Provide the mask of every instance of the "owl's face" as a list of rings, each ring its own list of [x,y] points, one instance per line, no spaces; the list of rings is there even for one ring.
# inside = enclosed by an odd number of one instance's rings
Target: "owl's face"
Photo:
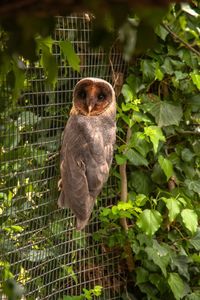
[[[114,101],[115,97],[113,89],[111,85],[106,81],[101,79],[95,78],[86,78],[81,80],[80,80],[75,87],[74,91],[73,100],[75,108],[82,114],[88,116],[93,116],[98,115],[105,111],[108,106]]]

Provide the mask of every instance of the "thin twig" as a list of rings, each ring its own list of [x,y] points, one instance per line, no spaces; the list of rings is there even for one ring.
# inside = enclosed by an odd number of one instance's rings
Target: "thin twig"
[[[177,131],[177,133],[175,134],[173,134],[167,137],[167,140],[169,140],[173,138],[178,136],[179,135],[193,135],[200,136],[200,132],[198,131],[191,131],[187,130],[189,131]],[[198,125],[199,127],[199,124]]]
[[[186,42],[181,38],[174,32],[173,32],[169,26],[163,23],[162,25],[173,37],[175,39],[182,43],[183,45],[197,55],[200,56],[200,52],[194,48],[188,43]]]

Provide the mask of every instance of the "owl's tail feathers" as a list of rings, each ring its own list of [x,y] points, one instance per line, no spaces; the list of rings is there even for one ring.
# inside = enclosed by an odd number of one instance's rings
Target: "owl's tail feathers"
[[[81,230],[83,230],[88,223],[94,206],[95,200],[95,198],[91,197],[90,196],[88,203],[88,207],[87,207],[88,209],[86,214],[81,216],[83,218],[81,218],[76,216],[76,229],[80,231]]]
[[[83,230],[88,223],[89,219],[88,217],[86,220],[81,220],[77,218],[76,225],[76,230],[81,231],[79,230]]]

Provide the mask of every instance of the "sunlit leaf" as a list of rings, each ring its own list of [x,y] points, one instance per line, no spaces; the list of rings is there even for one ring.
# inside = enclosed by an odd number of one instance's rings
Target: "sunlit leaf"
[[[182,219],[185,226],[193,235],[197,230],[198,222],[198,217],[195,211],[191,209],[183,209],[181,213]]]
[[[193,82],[196,86],[198,89],[199,91],[200,89],[200,75],[198,72],[197,74],[195,70],[194,72],[190,73],[191,78]]]
[[[130,202],[124,202],[120,201],[120,203],[119,201],[117,206],[119,210],[125,210],[132,209],[133,208],[133,204],[129,201]]]
[[[167,207],[169,212],[168,214],[169,218],[169,221],[172,222],[174,221],[176,217],[180,212],[180,204],[176,198],[171,197],[169,198],[162,198],[166,204]]]
[[[156,64],[155,73],[155,79],[158,79],[160,81],[163,79],[164,75],[158,63]]]
[[[168,181],[169,179],[173,174],[173,166],[170,160],[169,160],[165,158],[161,155],[159,155],[158,160],[159,163],[161,168],[165,174],[167,178]]]
[[[133,99],[133,93],[130,87],[128,86],[130,85],[124,84],[122,88],[122,91],[121,92],[124,97],[125,101],[128,102],[132,101]]]
[[[154,152],[157,153],[159,142],[160,141],[165,141],[165,138],[162,132],[161,128],[160,128],[156,126],[148,126],[150,127],[145,127],[144,130],[145,135],[149,137],[153,145]]]
[[[157,35],[158,35],[164,42],[166,38],[169,33],[162,25],[158,25],[156,28],[156,30],[155,30]]]
[[[48,47],[46,45],[42,47],[41,62],[42,66],[43,66],[47,77],[47,81],[51,84],[55,85],[57,79],[57,75],[58,69],[55,57],[51,53]]]
[[[188,3],[181,3],[181,6],[182,10],[191,15],[195,17],[199,17],[199,14],[193,9],[191,7]]]
[[[15,123],[17,127],[18,125],[21,129],[27,126],[32,126],[41,120],[42,119],[33,113],[34,112],[28,111],[24,111],[20,113],[16,122]]]
[[[160,213],[156,210],[151,209],[145,209],[139,216],[137,223],[138,227],[142,229],[147,235],[152,236],[160,227],[162,221],[162,217]]]
[[[115,159],[118,165],[120,165],[124,164],[127,160],[126,156],[125,156],[121,154],[116,154],[115,157]]]
[[[75,70],[79,72],[80,70],[80,59],[79,57],[74,50],[72,43],[69,41],[60,41],[59,44],[61,51],[65,59],[67,59],[68,62],[71,67]]]
[[[24,257],[26,257],[26,259],[32,262],[37,262],[44,261],[48,258],[50,257],[54,257],[54,253],[48,249],[44,250],[31,250],[27,253],[23,253]]]

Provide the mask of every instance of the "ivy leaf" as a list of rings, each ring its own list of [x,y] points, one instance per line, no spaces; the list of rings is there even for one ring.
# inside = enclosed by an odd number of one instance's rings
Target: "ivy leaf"
[[[181,213],[182,219],[185,226],[193,235],[197,230],[198,222],[198,217],[195,211],[191,209],[183,209]]]
[[[17,97],[19,97],[21,91],[24,87],[25,78],[25,74],[24,70],[18,67],[17,63],[14,63],[13,67],[14,77],[15,75],[14,79],[14,83],[13,96],[16,100]]]
[[[130,202],[124,202],[120,201],[119,203],[118,201],[117,208],[120,210],[128,210],[133,208],[133,206],[132,202],[128,201]]]
[[[136,283],[137,285],[145,282],[148,282],[149,278],[148,280],[149,276],[149,272],[145,269],[141,267],[138,267],[136,271]]]
[[[169,274],[168,283],[173,293],[176,300],[177,300],[181,299],[184,295],[184,290],[185,288],[183,280],[181,278],[178,273],[171,273]]]
[[[163,198],[161,199],[165,202],[169,212],[168,217],[169,215],[169,221],[172,222],[174,221],[176,217],[180,212],[180,204],[176,198],[170,197],[172,198]]]
[[[155,63],[154,61],[152,62],[153,61],[149,59],[145,59],[141,61],[141,70],[143,74],[144,80],[149,81],[154,80]]]
[[[128,149],[130,150],[127,150],[124,154],[133,165],[138,166],[145,165],[143,166],[148,166],[148,162],[143,156],[133,149]]]
[[[29,111],[24,111],[20,113],[18,117],[17,121],[15,121],[15,125],[22,128],[29,126],[32,126],[42,120],[41,119],[41,118],[34,114],[33,112]]]
[[[171,267],[173,271],[176,267],[178,270],[179,274],[183,276],[189,280],[190,280],[190,275],[188,271],[188,264],[189,266],[188,261],[189,263],[187,255],[172,255],[171,258]]]
[[[197,232],[190,240],[190,242],[194,248],[198,251],[200,251],[200,227],[199,229],[198,227]]]
[[[189,190],[193,191],[199,194],[200,194],[200,184],[199,180],[194,180],[186,179],[184,183],[185,183]]]
[[[196,291],[192,293],[188,295],[187,296],[187,300],[199,300],[200,298],[200,291]]]
[[[35,147],[32,150],[32,154],[33,158],[37,161],[38,165],[44,166],[46,162],[48,157],[48,153],[45,150],[39,149]]]
[[[188,3],[181,3],[181,9],[187,13],[197,18],[199,17],[199,14],[193,9],[191,7]]]
[[[146,195],[142,194],[139,194],[136,196],[135,203],[137,206],[144,206],[146,203],[148,199]]]
[[[149,260],[153,260],[154,263],[158,266],[159,266],[162,272],[165,277],[167,276],[167,272],[166,269],[169,263],[170,258],[168,253],[163,255],[160,254],[158,250],[151,247],[146,247],[145,250],[148,255]]]
[[[164,281],[166,281],[164,277],[157,273],[151,273],[149,277],[149,281],[154,285],[156,286],[159,291],[163,294],[164,294],[164,293],[167,289],[166,282]]]
[[[191,162],[191,161],[195,155],[192,151],[191,153],[191,150],[187,148],[184,148],[181,153],[181,158],[186,162]]]
[[[143,171],[135,170],[137,171],[132,172],[131,175],[131,179],[130,183],[133,188],[134,186],[135,191],[139,194],[143,194],[148,195],[152,190],[152,182],[150,177],[149,174],[148,174]]]
[[[139,216],[137,223],[138,227],[142,229],[147,235],[151,236],[158,230],[160,226],[162,221],[162,217],[160,213],[158,211],[151,209],[145,209]]]
[[[131,89],[128,84],[124,84],[121,91],[122,95],[123,95],[126,102],[129,102],[133,100],[133,93]]]
[[[40,59],[42,67],[43,66],[47,77],[47,81],[52,84],[55,85],[57,78],[57,73],[58,69],[57,65],[56,60],[48,46],[42,44],[41,49],[42,49],[41,60]]]
[[[15,148],[19,143],[21,139],[20,132],[18,126],[15,125],[13,121],[8,127],[6,130],[6,135],[3,141],[3,143],[4,147],[9,149],[11,150]]]
[[[47,249],[44,250],[31,250],[27,253],[28,252],[24,253],[23,252],[23,256],[27,258],[26,259],[32,262],[39,262],[44,261],[48,258],[50,257],[54,257],[55,254],[51,251]]]
[[[148,126],[150,127],[145,127],[144,130],[145,135],[149,137],[153,145],[154,152],[157,153],[159,141],[165,141],[165,138],[162,132],[161,128],[160,128],[156,126]]]
[[[81,296],[64,296],[62,300],[81,300],[85,299],[84,295],[79,295]]]
[[[174,105],[165,101],[159,101],[153,106],[149,112],[155,117],[155,120],[157,124],[159,127],[172,125],[176,125],[178,126],[182,117],[183,113],[182,109],[180,105]]]
[[[116,154],[115,157],[115,159],[118,165],[123,165],[126,161],[127,159],[124,155],[120,154]]]
[[[156,62],[155,75],[155,79],[158,79],[160,81],[163,79],[164,75],[160,68],[159,64],[157,63]]]
[[[167,178],[167,182],[169,179],[173,174],[173,166],[170,160],[169,160],[165,158],[161,155],[159,155],[158,161],[159,163],[161,168],[165,174]]]
[[[130,143],[130,146],[135,148],[140,154],[142,154],[143,157],[146,157],[147,153],[151,150],[150,144],[146,141],[144,133],[140,132],[136,132],[132,135]]]
[[[74,49],[70,41],[60,41],[59,44],[61,51],[65,59],[67,59],[68,62],[71,67],[75,70],[79,72],[80,72],[80,59],[79,57],[74,50]]]
[[[166,37],[169,33],[162,25],[159,25],[156,27],[156,31],[155,31],[158,36],[164,41],[165,41]]]
[[[199,91],[200,89],[200,74],[197,74],[195,70],[194,72],[190,73],[190,76],[193,82],[196,86],[198,89]]]

